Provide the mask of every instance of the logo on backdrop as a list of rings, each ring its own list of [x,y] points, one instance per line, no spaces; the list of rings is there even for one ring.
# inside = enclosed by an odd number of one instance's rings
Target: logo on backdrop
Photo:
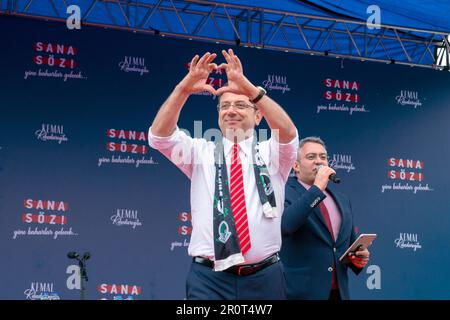
[[[291,91],[287,82],[287,76],[283,76],[279,75],[269,74],[267,77],[267,79],[263,81],[263,86],[269,91],[280,91],[284,94],[287,91]]]
[[[53,289],[54,284],[52,283],[32,282],[30,288],[26,289],[24,292],[25,296],[27,300],[59,300],[60,298],[59,296]]]
[[[129,226],[133,228],[134,230],[137,226],[138,227],[142,226],[142,222],[140,220],[138,216],[138,212],[137,210],[127,209],[117,209],[115,214],[111,217],[112,224],[116,225],[117,226]]]
[[[64,236],[77,236],[77,233],[73,232],[72,227],[68,228],[67,229],[68,219],[67,215],[69,207],[68,202],[49,200],[40,200],[26,199],[23,204],[24,208],[28,211],[22,214],[22,222],[26,225],[28,225],[28,229],[16,229],[13,234],[13,239],[25,236],[48,236],[54,239]]]
[[[398,94],[395,98],[398,105],[412,107],[415,109],[418,107],[422,106],[422,103],[419,97],[418,91],[401,90],[399,96]]]
[[[403,249],[411,249],[415,252],[417,249],[421,249],[422,247],[418,239],[418,235],[414,233],[400,233],[398,238],[394,240],[396,247]]]
[[[213,71],[209,74],[209,77],[206,83],[216,88],[217,89],[223,86],[226,82],[226,72],[224,68],[220,68]],[[212,96],[213,100],[216,99],[216,96],[212,95],[210,92],[204,91],[202,92],[193,93],[192,95]],[[190,68],[190,62],[186,64],[185,63],[185,67],[188,71]]]
[[[388,178],[395,181],[382,185],[381,192],[390,191],[410,191],[415,194],[421,191],[434,191],[425,181],[425,177],[423,173],[424,162],[420,160],[406,159],[392,157],[388,159]]]
[[[328,111],[345,112],[351,114],[359,112],[370,112],[366,108],[364,104],[361,104],[360,91],[360,84],[355,81],[349,80],[343,80],[327,78],[323,82],[325,89],[323,96],[326,102],[317,106],[317,113]]]
[[[143,74],[148,74],[149,72],[145,63],[145,58],[141,57],[125,56],[123,61],[119,62],[119,67],[121,71],[126,72],[130,72],[139,73],[141,77]]]
[[[62,125],[48,124],[42,124],[42,128],[37,130],[36,129],[35,134],[38,140],[45,141],[54,141],[61,145],[62,142],[66,142],[69,140],[68,139],[64,132],[64,126]]]
[[[24,77],[25,80],[35,77],[46,78],[53,78],[62,80],[65,82],[70,79],[87,79],[79,68],[75,58],[78,53],[77,47],[67,44],[40,42],[33,43],[34,55],[32,59],[34,64],[32,69],[25,70]]]
[[[329,166],[335,170],[344,170],[348,172],[349,172],[356,169],[352,161],[352,156],[348,154],[332,154],[331,158],[329,160]]]
[[[192,217],[190,213],[186,212],[183,212],[178,215],[178,219],[182,224],[178,226],[178,234],[182,237],[181,241],[173,241],[171,244],[171,251],[175,251],[175,248],[179,248],[188,247],[189,245],[189,240],[192,230],[191,221]]]
[[[142,131],[135,131],[119,129],[112,129],[107,130],[106,135],[111,140],[106,143],[106,149],[108,153],[112,153],[110,157],[105,156],[98,158],[98,165],[99,167],[105,164],[132,165],[137,168],[143,165],[148,165],[159,164],[154,161],[152,157],[146,157],[150,149],[147,142],[147,133]]]
[[[98,292],[102,295],[101,298],[103,300],[108,300],[108,298],[114,300],[135,300],[138,296],[142,294],[142,287],[137,285],[121,284],[118,285],[114,284],[100,284],[97,288]]]

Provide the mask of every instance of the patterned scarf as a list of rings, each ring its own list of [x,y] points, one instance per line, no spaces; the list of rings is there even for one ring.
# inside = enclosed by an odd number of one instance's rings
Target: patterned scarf
[[[216,170],[215,181],[215,189],[213,209],[214,242],[215,260],[214,271],[220,271],[225,270],[231,266],[245,262],[245,260],[240,250],[233,214],[231,207],[229,184],[223,144],[222,139],[218,139],[215,145],[215,166]],[[265,216],[269,218],[273,218],[273,209],[276,205],[275,196],[267,167],[259,153],[259,145],[257,141],[255,133],[252,145],[252,156],[256,185]]]

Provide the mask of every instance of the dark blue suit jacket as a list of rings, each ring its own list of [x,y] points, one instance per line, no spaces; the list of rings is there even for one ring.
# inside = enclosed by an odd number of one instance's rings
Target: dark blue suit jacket
[[[298,182],[296,177],[290,177],[286,185],[285,206],[282,219],[282,246],[280,255],[284,265],[288,299],[328,299],[332,282],[332,273],[330,269],[335,264],[341,299],[349,299],[348,280],[347,270],[349,266],[357,275],[362,269],[357,268],[351,263],[347,265],[340,262],[339,258],[356,238],[354,230],[352,210],[349,199],[344,195],[327,188],[327,191],[331,194],[341,213],[342,221],[335,245],[319,208],[319,203],[327,196],[314,184],[308,191]]]

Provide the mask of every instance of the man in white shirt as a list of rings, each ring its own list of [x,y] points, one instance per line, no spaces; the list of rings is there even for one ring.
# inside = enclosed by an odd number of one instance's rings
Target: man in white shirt
[[[221,52],[227,62],[217,66],[213,61],[217,54],[206,53],[201,58],[197,55],[192,59],[189,72],[176,87],[160,109],[149,129],[149,145],[160,151],[191,179],[191,198],[192,232],[188,252],[193,259],[186,286],[188,299],[286,299],[283,269],[278,256],[281,245],[281,233],[280,228],[284,199],[284,187],[295,158],[298,145],[298,136],[296,128],[287,114],[279,105],[267,96],[263,88],[254,86],[244,75],[242,65],[238,57],[230,50]],[[206,91],[219,96],[218,121],[222,137],[215,142],[191,138],[176,127],[180,112],[191,93]],[[206,83],[209,73],[218,68],[225,68],[229,84],[216,90]],[[259,144],[253,131],[264,116],[272,132],[272,138]]]

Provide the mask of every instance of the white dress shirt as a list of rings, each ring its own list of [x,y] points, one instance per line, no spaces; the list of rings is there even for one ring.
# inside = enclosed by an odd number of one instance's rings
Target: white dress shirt
[[[258,262],[279,251],[281,247],[281,216],[284,208],[285,184],[296,157],[298,148],[298,134],[292,141],[286,144],[279,143],[273,138],[259,143],[259,152],[269,171],[271,182],[275,193],[276,205],[274,218],[265,217],[257,188],[252,161],[252,148],[253,136],[239,143],[240,149],[239,156],[242,162],[244,189],[251,244],[251,248],[244,256],[245,264]],[[152,134],[150,126],[148,134],[149,145],[162,153],[182,171],[191,181],[191,199],[192,231],[188,252],[189,256],[200,256],[214,260],[213,203],[215,188],[214,142],[208,141],[204,139],[192,138],[177,128],[171,136],[165,137],[159,137]],[[223,137],[224,150],[227,167],[228,179],[230,172],[230,167],[233,142]]]

